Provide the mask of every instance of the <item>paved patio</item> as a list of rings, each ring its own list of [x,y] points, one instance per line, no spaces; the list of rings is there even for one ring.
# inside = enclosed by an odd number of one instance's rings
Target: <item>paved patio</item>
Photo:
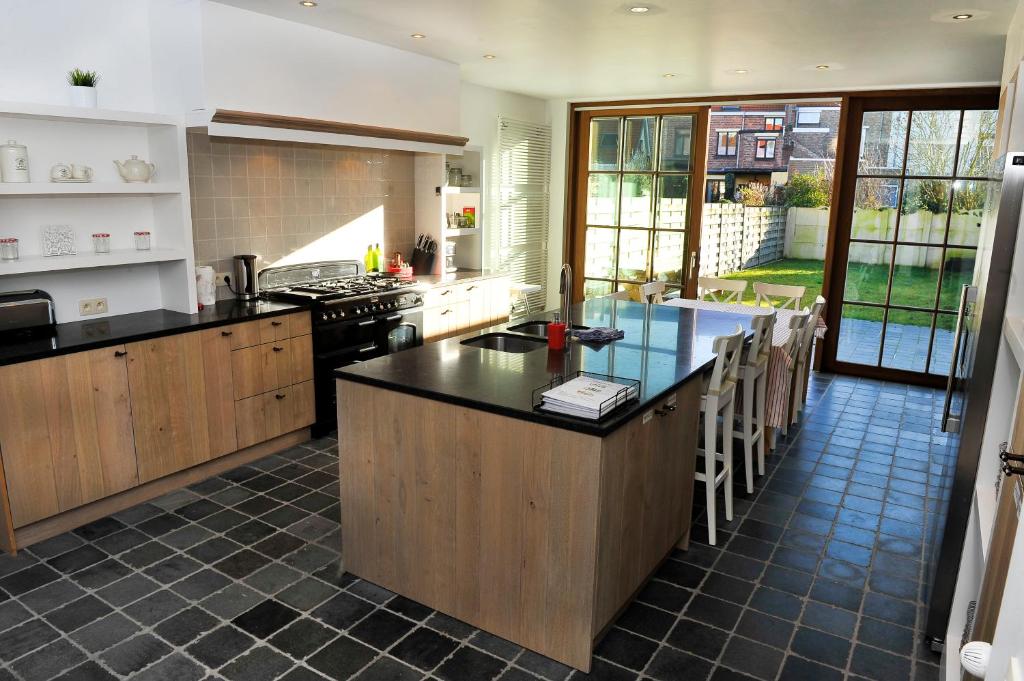
[[[891,323],[887,326],[882,363],[883,367],[920,372],[926,371],[925,363],[927,359],[930,327]],[[837,360],[859,364],[876,365],[882,337],[882,322],[854,319],[842,319],[837,354]],[[935,344],[929,372],[947,376],[951,360],[954,334],[950,330],[936,329]]]

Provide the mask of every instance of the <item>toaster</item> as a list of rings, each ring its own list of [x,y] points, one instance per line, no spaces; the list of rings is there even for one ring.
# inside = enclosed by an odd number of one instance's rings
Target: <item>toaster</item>
[[[42,290],[26,290],[20,291],[0,292],[0,334],[7,334],[15,332],[31,333],[36,330],[50,330],[56,323],[53,300],[51,296]]]

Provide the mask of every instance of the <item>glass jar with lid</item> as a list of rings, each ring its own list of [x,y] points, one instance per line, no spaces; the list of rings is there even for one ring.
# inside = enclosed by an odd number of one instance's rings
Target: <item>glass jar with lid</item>
[[[18,238],[9,237],[5,238],[0,238],[0,260],[7,261],[17,260],[19,257],[19,242]]]
[[[134,231],[135,249],[141,251],[151,249],[151,231]]]
[[[101,232],[92,234],[94,250],[95,253],[100,254],[106,254],[110,253],[110,234]]]

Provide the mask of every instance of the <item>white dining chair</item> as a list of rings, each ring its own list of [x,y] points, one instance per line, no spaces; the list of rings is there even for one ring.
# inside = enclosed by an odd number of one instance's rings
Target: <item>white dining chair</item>
[[[664,302],[664,293],[666,289],[666,283],[659,281],[644,283],[640,288],[640,294],[643,302],[656,304],[660,304]]]
[[[716,545],[717,538],[716,523],[717,508],[715,500],[717,488],[723,486],[726,521],[733,520],[733,493],[732,432],[735,413],[735,394],[744,335],[743,327],[737,326],[736,332],[730,335],[717,337],[713,340],[713,348],[717,355],[701,401],[701,411],[704,421],[704,447],[697,449],[698,459],[702,454],[704,458],[704,471],[695,472],[695,479],[705,483],[709,544]],[[718,451],[719,417],[722,421],[722,451]],[[721,473],[716,473],[716,462],[722,462]]]
[[[800,286],[755,282],[753,286],[755,294],[755,304],[759,306],[765,303],[778,309],[791,308],[799,312],[802,297],[806,291],[806,287]]]
[[[784,346],[784,352],[788,360],[786,369],[787,373],[786,383],[791,393],[794,388],[794,380],[802,332],[809,320],[810,312],[809,308],[804,308],[803,312],[793,315],[789,322],[790,333]],[[783,435],[788,435],[788,430],[791,420],[787,412],[782,429]],[[786,400],[791,399],[791,395],[787,394]],[[785,404],[789,404],[788,400]]]
[[[772,347],[772,338],[777,315],[773,308],[769,314],[755,314],[752,323],[754,335],[739,368],[739,378],[742,389],[742,399],[740,419],[742,429],[733,431],[733,438],[742,438],[744,450],[745,476],[747,494],[753,493],[753,450],[756,443],[758,451],[757,468],[759,477],[765,474],[766,430],[766,399],[769,361]]]
[[[629,301],[633,299],[632,298],[629,291],[617,291],[602,297],[609,299]]]
[[[806,324],[801,332],[794,374],[794,383],[791,390],[790,409],[790,421],[795,422],[803,408],[805,400],[805,386],[807,381],[811,358],[811,353],[815,340],[815,332],[826,300],[819,294],[810,309],[810,315]]]
[[[741,304],[743,294],[748,286],[748,282],[744,280],[734,280],[711,277],[698,277],[698,299],[703,300],[708,295],[713,302]]]

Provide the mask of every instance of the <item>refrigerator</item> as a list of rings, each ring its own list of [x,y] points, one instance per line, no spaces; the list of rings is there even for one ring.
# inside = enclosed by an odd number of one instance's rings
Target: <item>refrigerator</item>
[[[988,497],[998,471],[998,440],[1005,439],[1006,428],[1001,416],[992,419],[993,399],[998,412],[1014,399],[996,386],[1017,384],[1020,376],[1011,376],[999,362],[1004,349],[1003,326],[1011,283],[1024,187],[1024,152],[1008,153],[996,162],[986,206],[982,214],[979,246],[972,285],[965,285],[961,291],[952,357],[942,416],[942,431],[947,434],[948,461],[954,466],[951,483],[935,516],[934,526],[927,528],[926,558],[930,575],[921,598],[927,605],[925,639],[932,649],[940,652],[948,645],[954,656],[960,645],[959,627],[970,628],[972,606],[954,608],[954,598],[973,513],[977,517],[978,494]],[[946,640],[955,633],[956,641]]]

